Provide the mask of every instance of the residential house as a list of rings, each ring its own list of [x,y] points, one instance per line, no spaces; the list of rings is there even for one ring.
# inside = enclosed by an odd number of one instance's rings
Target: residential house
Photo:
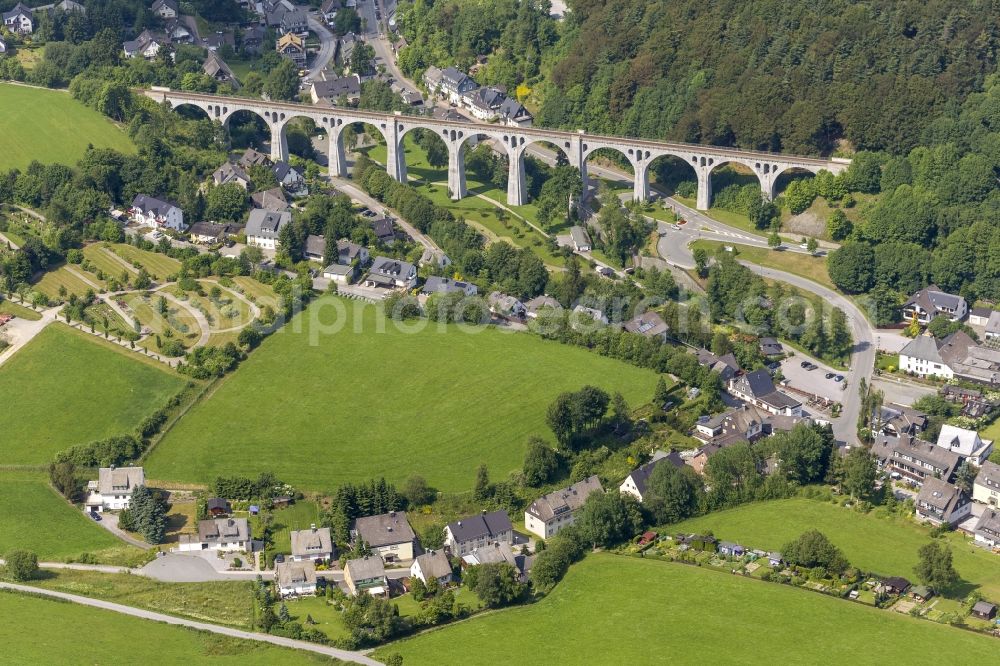
[[[880,407],[875,429],[882,434],[899,436],[904,434],[915,435],[925,430],[928,424],[928,416],[910,407],[894,403],[889,403]]]
[[[769,552],[767,555],[768,561],[768,565],[773,569],[778,569],[784,565],[784,562],[782,554],[778,552]]]
[[[304,177],[298,168],[291,166],[288,162],[282,161],[276,161],[272,167],[272,171],[277,181],[280,185],[293,192],[299,190],[304,183]]]
[[[533,122],[533,116],[528,110],[513,97],[507,97],[500,107],[498,114],[499,118],[503,124],[510,126],[525,127],[530,127]]]
[[[986,620],[992,620],[996,615],[997,610],[995,604],[982,600],[975,603],[971,611],[971,614],[979,619]]]
[[[203,65],[203,70],[205,74],[220,83],[228,83],[234,90],[238,90],[241,86],[235,75],[228,65],[214,51],[209,53]]]
[[[802,416],[802,405],[800,401],[775,388],[770,374],[765,369],[759,369],[730,380],[728,387],[729,392],[734,396],[769,413],[791,416]]]
[[[495,315],[506,318],[510,318],[522,320],[526,317],[527,311],[523,303],[515,297],[496,291],[490,293],[487,299],[491,312]]]
[[[907,579],[900,577],[888,577],[882,581],[880,585],[876,587],[876,591],[891,595],[902,595],[910,588],[911,584]]]
[[[423,81],[429,92],[432,96],[436,94],[441,84],[442,70],[432,65],[433,66],[428,66],[423,75]]]
[[[678,452],[671,450],[669,454],[662,451],[657,451],[650,461],[634,469],[619,486],[619,491],[624,494],[633,495],[639,502],[643,502],[646,495],[648,481],[656,467],[661,464],[669,464],[679,468],[683,467],[685,463]]]
[[[399,560],[409,561],[413,559],[416,536],[407,519],[406,512],[391,512],[385,514],[357,518],[352,532],[352,536],[356,543],[359,539],[367,543],[372,552],[388,562]]]
[[[958,330],[940,342],[939,352],[942,358],[955,377],[968,381],[984,384],[995,387],[1000,386],[1000,349],[979,345],[964,330]]]
[[[181,535],[177,550],[184,551],[213,550],[232,552],[249,550],[251,546],[249,522],[244,518],[217,518],[199,521],[197,535]]]
[[[85,509],[90,512],[100,513],[105,510],[118,511],[128,508],[135,488],[145,484],[144,469],[140,467],[118,467],[113,466],[99,468],[97,480],[88,482],[88,494],[85,504]]]
[[[448,524],[445,528],[445,539],[444,544],[450,551],[453,556],[462,556],[478,548],[494,543],[504,543],[509,545],[513,544],[513,529],[510,519],[505,511],[495,511],[466,517]]]
[[[72,0],[63,0],[55,4],[50,11],[59,10],[65,13],[72,13],[74,12],[86,15],[86,8],[81,4]]]
[[[461,293],[467,296],[475,296],[478,292],[478,287],[474,284],[468,282],[435,276],[429,276],[425,282],[421,290],[421,294],[428,296],[437,293],[445,294],[448,293]]]
[[[231,233],[233,228],[229,225],[225,224],[220,224],[204,221],[193,224],[188,230],[191,242],[198,244],[213,244],[221,242],[227,238]]]
[[[335,554],[330,527],[317,528],[313,523],[308,530],[295,530],[290,532],[291,552],[291,559],[295,561],[328,561],[333,559]]]
[[[290,0],[280,0],[276,2],[267,0],[263,0],[261,7],[263,11],[263,19],[262,23],[269,28],[279,29],[281,24],[281,19],[286,12],[293,11],[297,8]]]
[[[591,494],[605,492],[596,474],[562,489],[551,492],[535,500],[525,511],[524,516],[525,526],[528,531],[543,539],[548,539],[573,523],[577,514]]]
[[[367,593],[373,596],[380,596],[387,597],[389,589],[383,559],[376,555],[371,555],[363,558],[349,560],[346,564],[344,570],[344,581],[353,596],[357,596],[362,593]]]
[[[911,598],[921,603],[925,602],[934,596],[934,590],[928,586],[920,585],[915,585],[910,588],[908,595]]]
[[[945,316],[952,321],[957,321],[963,319],[968,311],[967,303],[963,297],[950,294],[942,291],[935,285],[931,285],[913,294],[910,298],[902,307],[903,318],[907,321],[916,319],[919,324],[925,325],[938,316]]]
[[[679,534],[674,538],[684,550],[688,549],[706,552],[716,552],[717,548],[717,540],[713,536],[696,534]]]
[[[993,445],[993,440],[983,440],[976,431],[945,424],[942,427],[937,440],[937,445],[960,455],[963,459],[967,459],[976,466],[981,466],[987,459],[992,451]]]
[[[168,22],[165,27],[165,33],[170,41],[175,44],[190,44],[194,42],[194,37],[185,22],[175,19]]]
[[[305,240],[303,247],[303,255],[306,259],[323,263],[326,250],[326,242],[325,237],[317,235],[308,235]]]
[[[526,312],[528,318],[537,319],[542,309],[561,310],[562,306],[556,299],[551,297],[546,294],[532,298],[524,304]]]
[[[267,32],[260,26],[255,25],[245,28],[242,37],[242,48],[244,53],[252,55],[257,55],[261,53],[263,48],[263,42]]]
[[[954,403],[961,403],[961,414],[975,420],[991,413],[997,406],[997,401],[985,398],[981,390],[969,389],[952,384],[948,384],[941,388],[941,395],[948,401]]]
[[[235,49],[235,36],[234,32],[230,30],[218,31],[203,38],[203,42],[209,53],[215,52],[223,46],[228,46]]]
[[[162,46],[167,42],[167,38],[155,35],[147,29],[145,30],[134,40],[127,41],[123,43],[123,48],[126,58],[142,57],[147,60],[151,60],[157,57]]]
[[[419,556],[414,560],[410,568],[410,575],[426,584],[430,580],[435,578],[440,586],[451,582],[453,573],[451,564],[447,555],[443,550],[432,550]]]
[[[477,83],[466,74],[453,67],[449,67],[442,70],[438,91],[452,103],[458,105],[462,103],[463,96],[479,87]]]
[[[920,486],[927,478],[936,478],[946,481],[950,480],[960,461],[960,456],[949,450],[907,435],[897,437],[885,435],[878,435],[872,447],[872,452],[876,457],[879,467],[896,477],[905,479]]]
[[[694,352],[697,357],[699,365],[709,368],[712,371],[718,373],[723,381],[727,382],[742,371],[740,364],[732,353],[728,353],[720,357],[706,349],[702,348]]]
[[[510,564],[523,573],[523,559],[515,555],[510,544],[502,542],[495,542],[473,549],[461,558],[463,567],[487,564]]]
[[[365,285],[374,288],[397,289],[411,289],[416,285],[417,273],[415,266],[409,262],[383,257],[376,257],[365,279]]]
[[[311,562],[295,562],[283,562],[275,564],[275,579],[279,594],[281,598],[315,595],[317,588],[316,566]]]
[[[973,500],[993,506],[1000,506],[1000,465],[991,461],[985,461],[982,465],[976,478],[973,485]]]
[[[183,212],[178,205],[168,201],[141,194],[135,197],[130,208],[130,213],[134,221],[143,226],[163,227],[179,231],[184,231]]]
[[[338,104],[342,102],[355,106],[360,100],[360,78],[355,74],[313,82],[310,88],[310,96],[314,104],[324,103],[331,105]]]
[[[213,184],[218,186],[230,183],[236,183],[244,189],[248,190],[252,180],[241,165],[228,161],[213,172],[212,176]]]
[[[218,517],[228,515],[232,513],[232,508],[230,502],[221,498],[209,498],[206,503],[206,507],[207,513],[213,517]]]
[[[12,9],[2,14],[3,22],[4,27],[11,32],[20,35],[28,35],[32,34],[34,26],[34,19],[33,10],[19,1]]]
[[[396,233],[392,218],[383,217],[373,220],[371,223],[372,228],[378,242],[384,245],[391,245],[396,239]]]
[[[267,190],[255,192],[251,195],[251,205],[255,208],[280,212],[287,211],[289,207],[283,191],[280,187],[276,187]]]
[[[769,414],[751,405],[745,403],[740,406],[711,417],[702,417],[696,422],[693,437],[704,443],[715,443],[723,446],[740,441],[752,442],[761,437],[765,436],[765,422]]]
[[[270,156],[252,148],[247,148],[239,159],[238,164],[245,169],[254,166],[264,166],[268,167],[272,166],[272,162]]]
[[[988,307],[973,307],[969,312],[968,322],[970,326],[986,326],[990,318],[994,311]]]
[[[991,314],[985,326],[984,336],[986,340],[996,340],[1000,339],[1000,311],[993,311]]]
[[[285,12],[280,16],[279,29],[282,34],[294,34],[304,38],[308,33],[308,15],[305,9],[296,8],[290,11]]]
[[[347,33],[338,40],[337,50],[339,61],[346,71],[348,70],[354,50],[360,41],[354,33]]]
[[[577,225],[573,225],[570,230],[570,235],[572,244],[575,251],[580,252],[590,252],[592,245],[591,238],[584,227]]]
[[[954,526],[967,518],[971,515],[971,498],[961,489],[940,479],[928,477],[924,481],[915,501],[917,518],[937,525],[946,524]]]
[[[585,306],[578,303],[572,308],[572,312],[577,316],[570,320],[575,329],[577,324],[588,320],[605,325],[609,323],[607,316],[599,309]]]
[[[161,19],[168,20],[178,18],[179,6],[177,0],[155,0],[152,4],[151,9],[152,13]]]
[[[990,548],[996,548],[1000,547],[1000,511],[993,507],[990,507],[981,514],[973,531],[976,544]]]
[[[320,12],[325,22],[332,23],[336,16],[337,12],[342,6],[341,0],[325,0],[320,7]]]
[[[942,357],[940,353],[941,342],[928,333],[925,332],[907,343],[899,353],[899,367],[901,371],[921,376],[934,376],[949,379],[954,378],[954,373]]]
[[[782,345],[775,337],[762,337],[759,341],[759,349],[764,356],[769,357],[780,356],[784,354],[784,350]]]
[[[293,33],[286,33],[279,38],[276,42],[276,50],[278,54],[291,60],[298,66],[301,67],[305,65],[307,55],[306,52],[305,42],[303,38]]]
[[[658,339],[665,342],[670,329],[658,313],[652,311],[648,311],[637,315],[630,320],[624,323],[624,330],[630,333],[638,334],[648,338]]]
[[[346,285],[351,284],[356,277],[358,271],[356,266],[351,264],[343,264],[336,263],[326,266],[323,270],[322,277],[337,284],[342,284]]]
[[[487,86],[474,88],[462,95],[463,106],[470,112],[472,116],[482,121],[491,121],[498,117],[499,112],[506,95],[495,88]]]
[[[265,249],[274,250],[278,248],[280,231],[283,226],[291,222],[291,213],[255,209],[250,211],[245,230],[247,244]]]

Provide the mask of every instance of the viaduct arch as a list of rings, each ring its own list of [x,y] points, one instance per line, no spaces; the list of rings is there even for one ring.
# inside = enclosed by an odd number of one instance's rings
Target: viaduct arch
[[[201,109],[211,119],[227,125],[229,117],[237,111],[249,111],[263,118],[271,133],[271,158],[277,160],[288,160],[285,126],[294,117],[306,117],[328,133],[329,171],[338,176],[347,176],[347,165],[342,136],[344,127],[355,122],[374,126],[387,144],[387,171],[394,180],[404,182],[407,176],[402,140],[406,133],[419,128],[432,132],[446,143],[449,152],[448,186],[451,199],[461,199],[467,195],[463,146],[471,137],[486,136],[505,149],[509,164],[507,200],[508,205],[524,205],[527,201],[524,168],[524,153],[533,144],[546,141],[564,151],[571,165],[579,170],[585,182],[587,157],[598,149],[613,150],[624,156],[633,168],[633,199],[644,202],[650,197],[649,166],[658,157],[673,156],[690,165],[697,175],[697,208],[704,211],[710,207],[712,195],[711,172],[724,164],[737,163],[749,168],[757,177],[764,196],[774,198],[777,178],[788,169],[799,169],[815,173],[826,170],[836,174],[846,170],[850,163],[848,159],[806,157],[701,145],[607,136],[530,127],[516,127],[474,122],[463,122],[341,108],[319,108],[303,104],[267,101],[176,91],[166,88],[154,87],[139,91],[155,101],[176,108],[186,105]]]

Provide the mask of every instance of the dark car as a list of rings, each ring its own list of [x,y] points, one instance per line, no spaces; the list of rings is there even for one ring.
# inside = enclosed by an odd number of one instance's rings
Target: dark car
[[[830,379],[834,378],[835,374],[831,372],[829,372],[825,373],[825,379]]]
[[[279,553],[275,555],[274,561],[276,564],[279,563],[284,563],[285,559],[284,555]]]
[[[781,365],[779,361],[772,361],[768,363],[764,366],[770,370],[774,371],[780,368],[780,364]]]
[[[89,512],[89,517],[96,522],[100,522],[102,519],[100,515],[96,512],[93,511]]]
[[[808,361],[803,361],[800,363],[800,367],[803,368],[807,368],[812,364]]]
[[[845,378],[841,375],[837,374],[833,378],[835,382],[842,382],[844,379]]]

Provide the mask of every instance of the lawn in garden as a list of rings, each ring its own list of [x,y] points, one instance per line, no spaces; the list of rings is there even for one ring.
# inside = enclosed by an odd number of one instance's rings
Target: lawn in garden
[[[155,362],[59,323],[48,326],[0,368],[0,393],[5,407],[0,411],[0,464],[46,465],[55,454],[72,446],[107,437],[132,432],[141,420],[165,404],[167,400],[184,386],[184,379]]]
[[[211,396],[194,407],[163,438],[145,462],[154,478],[207,484],[217,476],[272,471],[283,480],[307,489],[326,490],[341,483],[382,476],[398,483],[417,473],[442,491],[471,490],[477,466],[486,464],[496,479],[521,466],[530,434],[552,438],[544,421],[547,407],[558,394],[592,384],[611,392],[620,391],[632,406],[650,401],[658,375],[588,351],[530,335],[477,327],[472,329],[417,322],[418,329],[386,320],[378,307],[325,295],[263,343]]]
[[[522,660],[529,645],[532,662],[546,664],[607,664],[718,663],[732,661],[744,664],[819,663],[872,664],[920,662],[929,654],[946,654],[948,663],[977,663],[996,659],[995,640],[941,625],[794,588],[673,563],[604,554],[592,554],[574,566],[550,595],[533,605],[491,613],[386,646],[375,653],[376,659],[399,653],[407,666],[461,663],[460,659],[449,661],[456,645],[490,646],[490,659],[500,663]]]
[[[2,83],[0,89],[0,135],[18,139],[6,141],[0,156],[0,172],[15,168],[23,170],[34,160],[44,163],[61,163],[72,167],[82,158],[88,145],[103,148],[109,148],[128,153],[134,152],[134,146],[126,133],[114,125],[108,118],[79,102],[66,92]]]

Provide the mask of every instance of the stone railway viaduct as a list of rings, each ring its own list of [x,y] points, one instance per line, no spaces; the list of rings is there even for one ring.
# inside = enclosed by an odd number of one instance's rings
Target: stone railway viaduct
[[[505,150],[509,161],[507,202],[510,206],[527,204],[523,153],[534,143],[546,142],[562,149],[571,165],[579,169],[585,180],[587,157],[596,150],[607,149],[619,152],[631,163],[634,175],[633,198],[642,202],[649,198],[649,165],[661,156],[673,156],[690,165],[697,177],[697,208],[704,211],[711,206],[711,172],[726,163],[739,163],[755,173],[765,197],[773,199],[778,176],[792,168],[817,173],[823,169],[835,174],[847,169],[851,160],[836,158],[827,159],[741,150],[730,148],[598,135],[530,127],[516,127],[485,123],[438,120],[429,117],[367,111],[337,107],[332,108],[176,91],[167,88],[153,87],[141,92],[158,103],[165,103],[174,109],[185,105],[197,108],[225,126],[233,113],[244,111],[259,115],[271,129],[271,159],[288,159],[285,125],[295,117],[307,117],[328,134],[330,174],[347,177],[347,164],[342,137],[343,129],[352,123],[366,123],[382,134],[387,146],[387,173],[398,181],[406,181],[406,166],[402,141],[407,132],[419,128],[433,132],[443,140],[449,151],[448,187],[451,198],[460,199],[467,195],[463,145],[472,137],[491,139]]]

